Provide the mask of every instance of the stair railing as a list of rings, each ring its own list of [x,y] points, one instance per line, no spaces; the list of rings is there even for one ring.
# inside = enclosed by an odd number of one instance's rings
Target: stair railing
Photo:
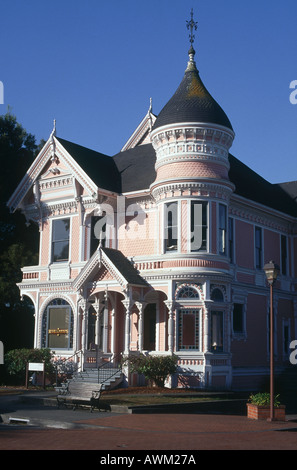
[[[105,382],[122,370],[122,353],[117,354],[119,355],[114,355],[109,359],[105,361],[100,365],[98,367],[98,383],[102,383],[101,384]]]

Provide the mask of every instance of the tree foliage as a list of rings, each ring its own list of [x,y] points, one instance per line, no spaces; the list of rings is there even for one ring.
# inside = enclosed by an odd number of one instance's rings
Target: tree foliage
[[[22,280],[21,266],[36,264],[38,259],[38,250],[39,238],[38,227],[32,224],[27,227],[24,215],[20,211],[11,214],[6,204],[35,158],[38,149],[33,135],[27,132],[9,111],[4,115],[0,116],[0,151],[1,161],[0,184],[0,339],[4,345],[5,351],[19,347],[29,347],[33,345],[32,322],[32,307],[28,301],[21,302],[19,290],[16,284]]]
[[[176,373],[178,357],[175,355],[170,355],[158,356],[139,354],[141,355],[130,355],[124,358],[124,364],[128,365],[131,372],[136,372],[144,375],[146,379],[155,383],[156,386],[161,387],[165,387],[165,382],[169,375]]]
[[[52,352],[48,349],[25,349],[17,349],[9,351],[5,355],[5,367],[9,375],[13,377],[15,383],[25,383],[26,373],[26,367],[27,363],[31,362],[38,363],[45,362],[45,373],[48,375],[52,375],[54,372],[54,368],[52,360]]]

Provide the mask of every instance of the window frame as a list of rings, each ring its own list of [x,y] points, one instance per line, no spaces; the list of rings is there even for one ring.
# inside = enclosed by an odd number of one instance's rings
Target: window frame
[[[233,217],[228,217],[228,254],[230,259],[230,263],[233,264],[235,264],[235,235],[234,226],[235,226]]]
[[[281,233],[280,242],[280,249],[281,257],[280,255],[281,261],[281,273],[283,276],[287,276],[288,274],[288,238],[286,235],[282,234]]]
[[[179,205],[178,201],[172,201],[164,204],[164,219],[163,240],[164,244],[163,247],[164,253],[174,253],[179,251],[179,242],[180,238],[179,233],[179,225],[180,227],[179,220],[180,214]],[[173,211],[167,209],[171,206],[174,207],[175,211],[176,221],[172,215]],[[169,240],[177,242],[170,245],[172,247],[170,250],[169,244]],[[169,223],[169,213],[172,216],[171,223]],[[171,236],[169,238],[169,231],[171,232]],[[176,237],[173,236],[176,235]]]
[[[228,238],[227,237],[228,227],[227,206],[226,204],[220,203],[218,205],[218,231],[217,229],[218,235],[218,251],[221,256],[227,256],[228,247],[227,242]],[[221,213],[222,208],[224,210],[224,214],[222,216]],[[221,225],[222,219],[223,217],[223,222]]]
[[[51,262],[54,263],[65,263],[69,262],[70,256],[70,250],[71,228],[71,218],[69,217],[64,217],[62,218],[53,219],[52,221],[51,228]],[[55,239],[55,227],[59,222],[63,222],[64,221],[68,221],[69,225],[68,230],[68,236],[67,238]],[[68,248],[68,254],[67,258],[60,258],[62,259],[56,258],[55,260],[55,245],[59,243],[66,243],[66,244]]]
[[[100,239],[101,241],[101,246],[104,247],[106,246],[107,238],[107,215],[105,212],[104,215],[91,215],[90,220],[90,258],[94,253],[99,245]],[[100,238],[97,238],[94,231],[95,229],[96,224],[104,218],[105,218],[105,223],[103,224],[101,234],[104,235]],[[97,240],[97,244],[96,242],[95,240]]]
[[[262,270],[263,266],[263,231],[261,227],[257,226],[255,226],[254,231],[254,240],[255,260],[255,268],[258,270]],[[260,236],[259,240],[260,242],[259,247],[257,244],[257,234],[261,235]]]
[[[202,311],[201,307],[192,306],[183,306],[178,309],[177,337],[177,350],[182,352],[189,351],[202,352],[202,340],[201,336],[202,332]],[[194,343],[192,346],[186,345],[182,342],[184,337],[183,336],[184,330],[183,328],[184,324],[183,320],[185,315],[195,315],[194,318],[195,328],[194,333]]]
[[[225,351],[225,333],[224,329],[225,323],[225,311],[222,309],[213,309],[212,311],[211,309],[210,328],[210,351],[213,353],[224,353]],[[219,348],[217,350],[214,346],[214,319],[215,315],[219,315],[220,323],[219,328],[220,326],[222,340],[221,338],[221,341],[222,345],[217,347]]]
[[[209,201],[191,199],[189,206],[189,228],[190,232],[189,241],[189,251],[192,253],[205,253],[209,252],[209,218],[210,220],[209,213]],[[201,227],[202,231],[202,240],[200,248],[193,248],[193,243],[192,239],[193,239],[195,235],[195,231],[196,227]],[[201,224],[195,224],[195,218],[193,213],[194,209],[193,209],[195,205],[201,205]]]

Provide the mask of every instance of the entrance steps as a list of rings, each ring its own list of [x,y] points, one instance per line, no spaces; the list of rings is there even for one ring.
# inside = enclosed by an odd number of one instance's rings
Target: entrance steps
[[[108,390],[116,387],[122,382],[123,378],[123,374],[121,370],[117,368],[111,367],[106,367],[97,369],[93,368],[88,368],[83,371],[76,373],[71,380],[75,381],[84,382],[88,383],[101,384],[101,390]]]

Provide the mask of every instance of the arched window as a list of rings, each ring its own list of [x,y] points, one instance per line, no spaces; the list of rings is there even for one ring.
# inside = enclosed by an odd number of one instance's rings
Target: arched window
[[[223,302],[224,300],[224,296],[222,292],[219,288],[215,288],[211,293],[211,300],[218,302]]]
[[[42,347],[45,347],[53,349],[71,349],[73,346],[73,313],[71,307],[68,302],[61,298],[57,298],[50,302],[44,312],[42,320]]]
[[[176,293],[176,299],[185,299],[183,300],[190,299],[199,299],[199,293],[195,286],[184,285],[179,288]]]

